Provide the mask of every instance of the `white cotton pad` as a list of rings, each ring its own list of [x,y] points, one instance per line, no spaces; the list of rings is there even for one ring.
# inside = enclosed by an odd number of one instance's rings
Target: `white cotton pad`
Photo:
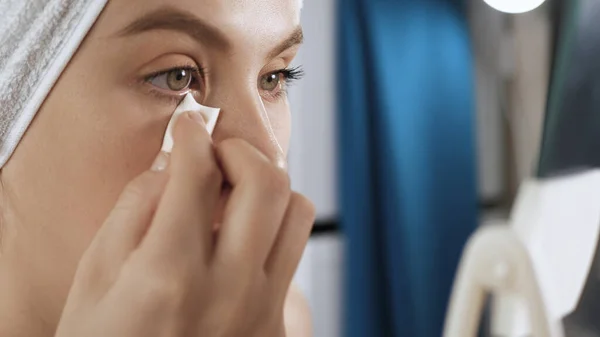
[[[204,119],[208,133],[212,135],[218,119],[220,111],[220,108],[213,108],[201,105],[202,104],[197,103],[192,94],[188,93],[183,100],[178,106],[174,112],[169,122],[165,133],[161,150],[170,153],[173,147],[173,142],[172,129],[175,121],[179,115],[185,112],[195,111],[200,113]]]

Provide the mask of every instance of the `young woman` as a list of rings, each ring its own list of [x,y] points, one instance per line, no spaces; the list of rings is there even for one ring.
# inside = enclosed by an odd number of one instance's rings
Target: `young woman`
[[[305,301],[289,286],[307,240],[314,216],[311,203],[290,189],[285,165],[290,133],[290,111],[286,98],[286,86],[301,73],[290,65],[303,39],[299,21],[301,3],[297,0],[69,0],[5,0],[0,5],[0,85],[0,183],[0,335],[36,337],[115,336],[129,337],[168,336],[310,336],[310,322]],[[177,119],[174,130],[174,148],[171,155],[158,154],[166,127],[175,108],[188,92],[204,105],[221,108],[220,119],[211,138],[200,115],[188,112]],[[56,62],[70,54],[57,73]]]

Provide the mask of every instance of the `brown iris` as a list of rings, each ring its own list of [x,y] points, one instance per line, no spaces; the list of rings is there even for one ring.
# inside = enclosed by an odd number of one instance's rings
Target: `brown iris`
[[[170,90],[176,91],[180,91],[186,89],[190,85],[192,78],[191,72],[185,69],[177,69],[170,71],[167,75],[167,85]]]
[[[280,83],[280,74],[278,73],[271,73],[273,74],[269,74],[262,77],[260,83],[260,87],[262,90],[269,91],[273,91],[277,89],[279,87]]]

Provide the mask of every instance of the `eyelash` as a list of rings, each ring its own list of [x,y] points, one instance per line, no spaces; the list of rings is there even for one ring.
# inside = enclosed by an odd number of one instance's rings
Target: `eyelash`
[[[150,84],[151,88],[149,91],[150,94],[156,97],[167,101],[176,105],[179,104],[185,95],[183,94],[169,94],[149,83],[160,76],[166,75],[173,71],[182,70],[189,71],[192,75],[192,79],[188,90],[194,90],[194,85],[198,86],[198,81],[206,76],[206,72],[205,68],[186,65],[182,66],[178,66],[155,72],[145,76],[144,83]],[[300,80],[304,77],[304,72],[301,65],[295,67],[282,69],[266,74],[265,76],[276,74],[283,75],[283,84],[282,89],[275,93],[269,93],[270,96],[275,99],[281,99],[287,94],[287,90],[290,85],[296,81]]]
[[[273,97],[278,99],[282,97],[287,94],[287,90],[290,85],[297,81],[301,80],[304,76],[304,71],[302,66],[298,66],[291,68],[287,68],[276,71],[269,74],[279,74],[283,75],[284,82],[283,86],[283,90],[280,91],[272,95]]]

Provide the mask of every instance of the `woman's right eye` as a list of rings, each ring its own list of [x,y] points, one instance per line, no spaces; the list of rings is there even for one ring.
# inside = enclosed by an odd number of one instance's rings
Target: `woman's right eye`
[[[192,83],[195,78],[198,71],[197,69],[189,68],[177,68],[168,70],[152,75],[148,78],[148,82],[153,85],[163,90],[175,92],[179,93],[187,91],[191,88]]]

